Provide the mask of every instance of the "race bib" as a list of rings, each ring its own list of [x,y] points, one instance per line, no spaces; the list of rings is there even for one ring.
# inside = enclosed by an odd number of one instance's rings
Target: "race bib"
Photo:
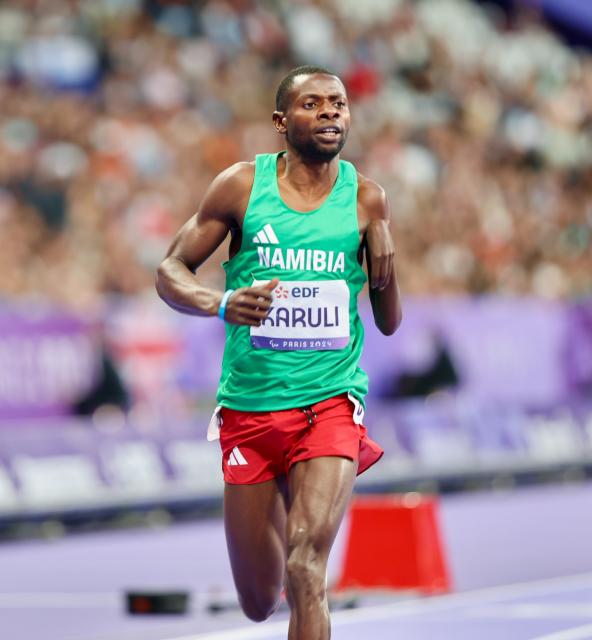
[[[350,338],[350,327],[349,314],[350,292],[345,280],[330,280],[328,281],[282,281],[273,292],[273,300],[268,317],[263,321],[260,327],[250,327],[251,344],[257,348],[276,350],[333,350],[342,349],[348,345]],[[254,281],[253,286],[264,284],[266,281]]]

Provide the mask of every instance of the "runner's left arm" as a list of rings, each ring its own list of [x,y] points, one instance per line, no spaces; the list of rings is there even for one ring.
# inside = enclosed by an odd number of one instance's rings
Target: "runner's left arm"
[[[366,179],[360,184],[359,193],[359,202],[362,206],[366,223],[363,245],[365,250],[367,264],[369,284],[369,293],[375,324],[384,335],[392,335],[401,323],[402,313],[400,292],[396,274],[394,244],[390,227],[391,217],[390,205],[384,189],[372,181]]]

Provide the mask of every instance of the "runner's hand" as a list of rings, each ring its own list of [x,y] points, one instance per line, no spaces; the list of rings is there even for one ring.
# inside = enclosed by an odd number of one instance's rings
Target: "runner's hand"
[[[272,293],[279,283],[279,279],[275,278],[265,284],[253,287],[245,287],[235,290],[231,295],[227,303],[225,315],[225,321],[234,324],[252,326],[260,326],[262,321],[267,317],[273,300]]]
[[[375,220],[369,223],[366,231],[367,253],[367,259],[370,278],[370,288],[382,290],[386,288],[389,283],[393,273],[394,255],[394,245],[387,221],[383,220]]]

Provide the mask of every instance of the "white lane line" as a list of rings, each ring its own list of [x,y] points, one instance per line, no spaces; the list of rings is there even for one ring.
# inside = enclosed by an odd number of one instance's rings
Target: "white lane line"
[[[8,608],[13,607],[17,608],[34,606],[43,607],[61,606],[66,607],[70,605],[74,607],[87,605],[111,605],[120,601],[127,590],[122,588],[119,592],[105,592],[0,592],[0,608]],[[204,607],[213,603],[218,603],[238,608],[238,600],[235,592],[190,592],[192,607]],[[154,591],[167,591],[167,588],[155,588]]]
[[[556,604],[552,603],[548,604],[514,604],[481,606],[469,610],[463,613],[464,617],[469,618],[518,619],[535,619],[539,620],[563,618],[587,618],[592,619],[592,605],[590,602],[582,603],[568,603]]]
[[[272,623],[262,623],[261,625],[239,629],[211,633],[203,635],[203,634],[189,636],[185,636],[181,638],[175,638],[169,640],[258,640],[268,638],[276,638],[280,635],[285,637],[288,631],[288,621]]]
[[[582,626],[564,630],[543,636],[538,636],[531,640],[590,640],[592,637],[592,624]]]
[[[94,608],[101,608],[108,607],[118,604],[120,595],[113,593],[50,593],[37,592],[33,593],[0,593],[0,608],[83,608],[87,607]]]
[[[496,599],[559,593],[583,587],[592,587],[592,573],[493,587],[463,593],[410,600],[398,603],[336,612],[332,616],[332,627],[370,621],[409,616],[447,610],[468,605],[477,604]],[[287,621],[275,623],[271,622],[237,629],[211,633],[169,638],[165,640],[257,640],[274,637],[287,631]],[[572,638],[538,638],[534,640],[571,640]],[[579,640],[577,635],[573,640]]]

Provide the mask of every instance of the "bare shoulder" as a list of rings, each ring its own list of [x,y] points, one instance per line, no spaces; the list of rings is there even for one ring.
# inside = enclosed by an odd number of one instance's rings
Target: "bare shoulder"
[[[255,172],[255,162],[239,162],[232,165],[217,175],[210,186],[210,190],[215,190],[217,194],[222,197],[227,196],[229,191],[234,197],[245,191],[250,192],[253,183]]]
[[[357,174],[358,180],[358,208],[359,212],[368,222],[379,219],[388,219],[390,215],[388,200],[384,188],[375,181],[370,179],[358,172]]]
[[[209,187],[202,201],[199,214],[202,219],[212,217],[218,218],[222,217],[240,220],[244,214],[253,184],[255,172],[255,162],[239,162],[232,165],[217,175]]]

